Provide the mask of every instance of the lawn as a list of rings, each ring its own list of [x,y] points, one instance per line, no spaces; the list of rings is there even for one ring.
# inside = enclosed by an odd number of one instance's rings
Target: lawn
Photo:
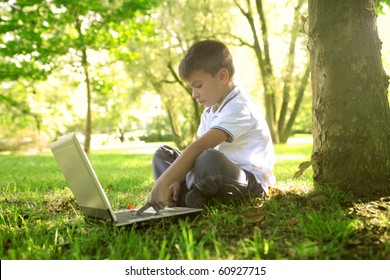
[[[276,145],[277,163],[274,169],[278,180],[276,188],[272,189],[270,197],[265,200],[259,199],[226,205],[214,200],[196,219],[162,220],[151,224],[117,228],[108,222],[87,220],[81,214],[64,178],[51,154],[31,155],[14,155],[0,156],[0,259],[151,259],[361,259],[390,259],[390,197],[375,199],[358,199],[328,187],[313,187],[310,168],[298,179],[292,178],[300,163],[310,158],[311,144],[295,141],[288,145]],[[139,207],[146,199],[153,184],[151,169],[151,154],[132,154],[117,150],[92,152],[90,159],[105,189],[114,209],[126,208],[129,202]]]

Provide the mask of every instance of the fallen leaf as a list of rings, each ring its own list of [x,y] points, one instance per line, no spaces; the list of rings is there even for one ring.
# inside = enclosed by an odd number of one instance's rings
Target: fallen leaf
[[[127,206],[128,211],[129,210],[134,209],[136,208],[133,204],[129,202]]]
[[[106,186],[106,190],[108,191],[111,190],[115,190],[117,189],[113,186],[109,184]]]
[[[262,209],[258,209],[254,208],[256,209],[251,209],[243,214],[243,218],[244,222],[249,223],[259,223],[265,220],[265,215],[263,210]]]
[[[295,219],[294,218],[290,219],[286,221],[286,225],[290,227],[293,226],[297,225],[298,223],[299,222]]]
[[[53,203],[50,205],[49,206],[50,210],[53,210],[57,212],[68,211],[69,211],[73,208],[70,201],[64,201],[58,204]]]
[[[268,194],[270,195],[268,196],[277,196],[282,194],[282,192],[279,188],[271,187],[273,188],[269,188]]]

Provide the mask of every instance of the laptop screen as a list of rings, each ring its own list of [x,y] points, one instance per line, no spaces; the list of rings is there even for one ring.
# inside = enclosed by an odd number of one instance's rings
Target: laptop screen
[[[116,220],[106,195],[96,175],[88,158],[82,149],[74,133],[62,137],[55,142],[51,144],[50,148],[68,183],[82,212],[87,215],[102,218],[108,218]]]

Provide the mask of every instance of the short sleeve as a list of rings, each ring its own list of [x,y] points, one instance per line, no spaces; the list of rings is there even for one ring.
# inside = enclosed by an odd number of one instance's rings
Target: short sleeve
[[[250,109],[244,104],[240,102],[228,104],[219,114],[217,119],[216,117],[211,123],[210,128],[219,129],[225,131],[229,136],[226,142],[233,142],[235,138],[251,130],[256,124],[256,123],[252,117]]]

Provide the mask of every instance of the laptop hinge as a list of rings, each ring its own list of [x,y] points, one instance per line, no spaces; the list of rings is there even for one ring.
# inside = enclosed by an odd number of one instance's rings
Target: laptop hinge
[[[107,219],[113,221],[115,221],[114,220],[109,210],[110,209],[104,209],[88,207],[80,206],[80,210],[86,215],[90,217],[103,219]]]

